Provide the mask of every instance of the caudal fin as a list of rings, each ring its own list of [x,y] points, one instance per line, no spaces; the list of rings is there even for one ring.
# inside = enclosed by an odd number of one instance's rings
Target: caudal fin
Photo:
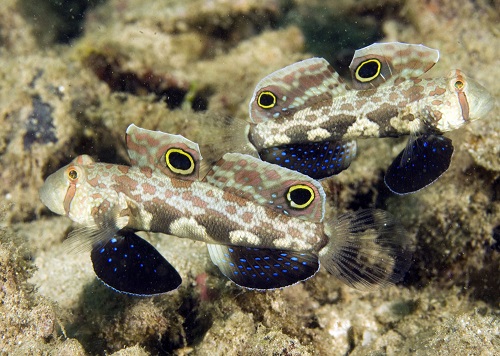
[[[408,235],[399,223],[388,213],[382,210],[372,209],[367,209],[341,215],[334,223],[327,225],[325,232],[330,237],[329,242],[320,252],[320,263],[332,274],[353,288],[367,290],[395,283],[401,280],[411,265],[411,259],[414,247]]]

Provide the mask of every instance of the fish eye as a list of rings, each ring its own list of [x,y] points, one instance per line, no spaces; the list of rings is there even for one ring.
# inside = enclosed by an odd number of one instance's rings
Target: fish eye
[[[188,175],[194,172],[195,166],[194,160],[192,156],[187,152],[181,149],[177,148],[170,148],[165,154],[165,159],[167,167],[174,173],[184,175]]]
[[[455,89],[459,90],[459,91],[463,90],[463,89],[465,85],[463,81],[459,80],[458,80],[456,81],[455,81],[454,85]]]
[[[264,91],[259,94],[257,101],[257,103],[261,108],[266,109],[270,109],[274,107],[275,106],[277,102],[277,98],[275,94],[269,91]]]
[[[315,197],[314,192],[312,188],[306,185],[302,184],[298,184],[290,187],[287,193],[286,197],[292,208],[299,209],[304,209],[308,207],[313,201]]]
[[[77,170],[73,168],[73,169],[68,170],[67,174],[68,178],[72,181],[74,181],[78,179],[78,174]]]
[[[364,83],[369,82],[377,78],[381,71],[381,62],[376,59],[369,59],[364,61],[359,64],[355,71],[355,78],[359,81]]]

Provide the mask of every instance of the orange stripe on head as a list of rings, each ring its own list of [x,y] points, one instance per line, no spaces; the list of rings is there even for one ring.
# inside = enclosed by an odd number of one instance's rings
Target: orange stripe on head
[[[76,184],[70,184],[68,188],[63,202],[64,210],[67,216],[69,215],[70,207],[72,201],[75,195],[76,191]]]
[[[461,70],[455,70],[455,77],[454,81],[453,86],[457,94],[459,103],[464,121],[469,121],[469,106],[467,98],[464,91],[466,87],[466,80],[462,74]]]
[[[469,106],[468,101],[464,92],[458,92],[458,100],[461,108],[462,114],[464,121],[469,121]]]

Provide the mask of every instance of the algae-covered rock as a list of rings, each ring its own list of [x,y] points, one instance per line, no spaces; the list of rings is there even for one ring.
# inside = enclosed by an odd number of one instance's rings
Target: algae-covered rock
[[[52,350],[73,350],[75,355],[83,354],[81,345],[75,340],[68,339],[64,341],[58,338],[59,329],[58,310],[52,302],[36,293],[36,287],[28,281],[36,268],[31,258],[25,240],[15,235],[9,230],[3,227],[0,230],[0,335],[0,353],[5,354],[39,354],[48,353]],[[5,211],[8,206],[2,205],[0,212],[0,223],[5,223]]]
[[[19,10],[19,0],[4,0],[0,6],[0,54],[3,56],[20,56],[25,55],[37,50],[37,45],[33,30],[33,25],[29,19],[25,18]]]
[[[450,134],[456,149],[449,170],[434,184],[411,196],[394,196],[384,187],[383,176],[393,157],[404,147],[407,138],[358,141],[358,156],[347,171],[322,183],[328,194],[328,220],[340,213],[367,207],[385,208],[398,217],[416,243],[413,265],[400,286],[366,292],[353,291],[322,270],[312,279],[284,290],[264,292],[244,291],[224,278],[210,260],[204,244],[159,234],[141,235],[156,247],[181,274],[184,283],[175,292],[152,298],[136,298],[115,293],[95,279],[88,251],[63,240],[75,226],[65,217],[54,217],[38,200],[37,192],[44,179],[79,153],[89,154],[98,160],[113,163],[128,163],[123,136],[128,124],[184,135],[200,144],[205,162],[212,162],[228,151],[248,152],[244,128],[248,113],[248,104],[257,81],[273,71],[304,58],[323,55],[344,75],[354,50],[376,41],[399,41],[424,44],[441,50],[440,61],[427,75],[440,76],[457,67],[483,84],[496,98],[500,97],[498,24],[500,13],[497,2],[444,0],[439,2],[352,0],[333,2],[296,0],[292,2],[253,0],[236,1],[172,0],[168,1],[112,0],[75,7],[75,22],[53,12],[55,1],[40,6],[38,19],[24,0],[10,0],[1,4],[0,19],[0,160],[1,200],[5,207],[0,253],[1,294],[0,353],[45,354],[112,354],[116,355],[179,354],[301,355],[314,354],[499,354],[498,343],[500,211],[499,105],[482,120]],[[55,18],[51,33],[38,33]],[[81,27],[71,36],[67,24]],[[69,45],[57,39],[61,35],[72,39]]]
[[[411,347],[417,355],[424,355],[429,353],[440,354],[470,354],[493,355],[497,353],[500,347],[500,321],[497,315],[482,315],[478,309],[474,311],[455,315],[434,326],[433,328],[416,336]],[[418,350],[414,345],[422,346]]]

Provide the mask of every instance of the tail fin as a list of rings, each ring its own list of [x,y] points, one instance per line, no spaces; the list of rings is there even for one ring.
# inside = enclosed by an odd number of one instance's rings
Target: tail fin
[[[334,223],[326,225],[325,232],[329,238],[329,242],[319,253],[321,264],[332,274],[348,285],[356,289],[367,290],[395,283],[401,280],[411,265],[411,259],[414,247],[410,239],[405,231],[390,214],[382,210],[367,209],[342,215]]]

